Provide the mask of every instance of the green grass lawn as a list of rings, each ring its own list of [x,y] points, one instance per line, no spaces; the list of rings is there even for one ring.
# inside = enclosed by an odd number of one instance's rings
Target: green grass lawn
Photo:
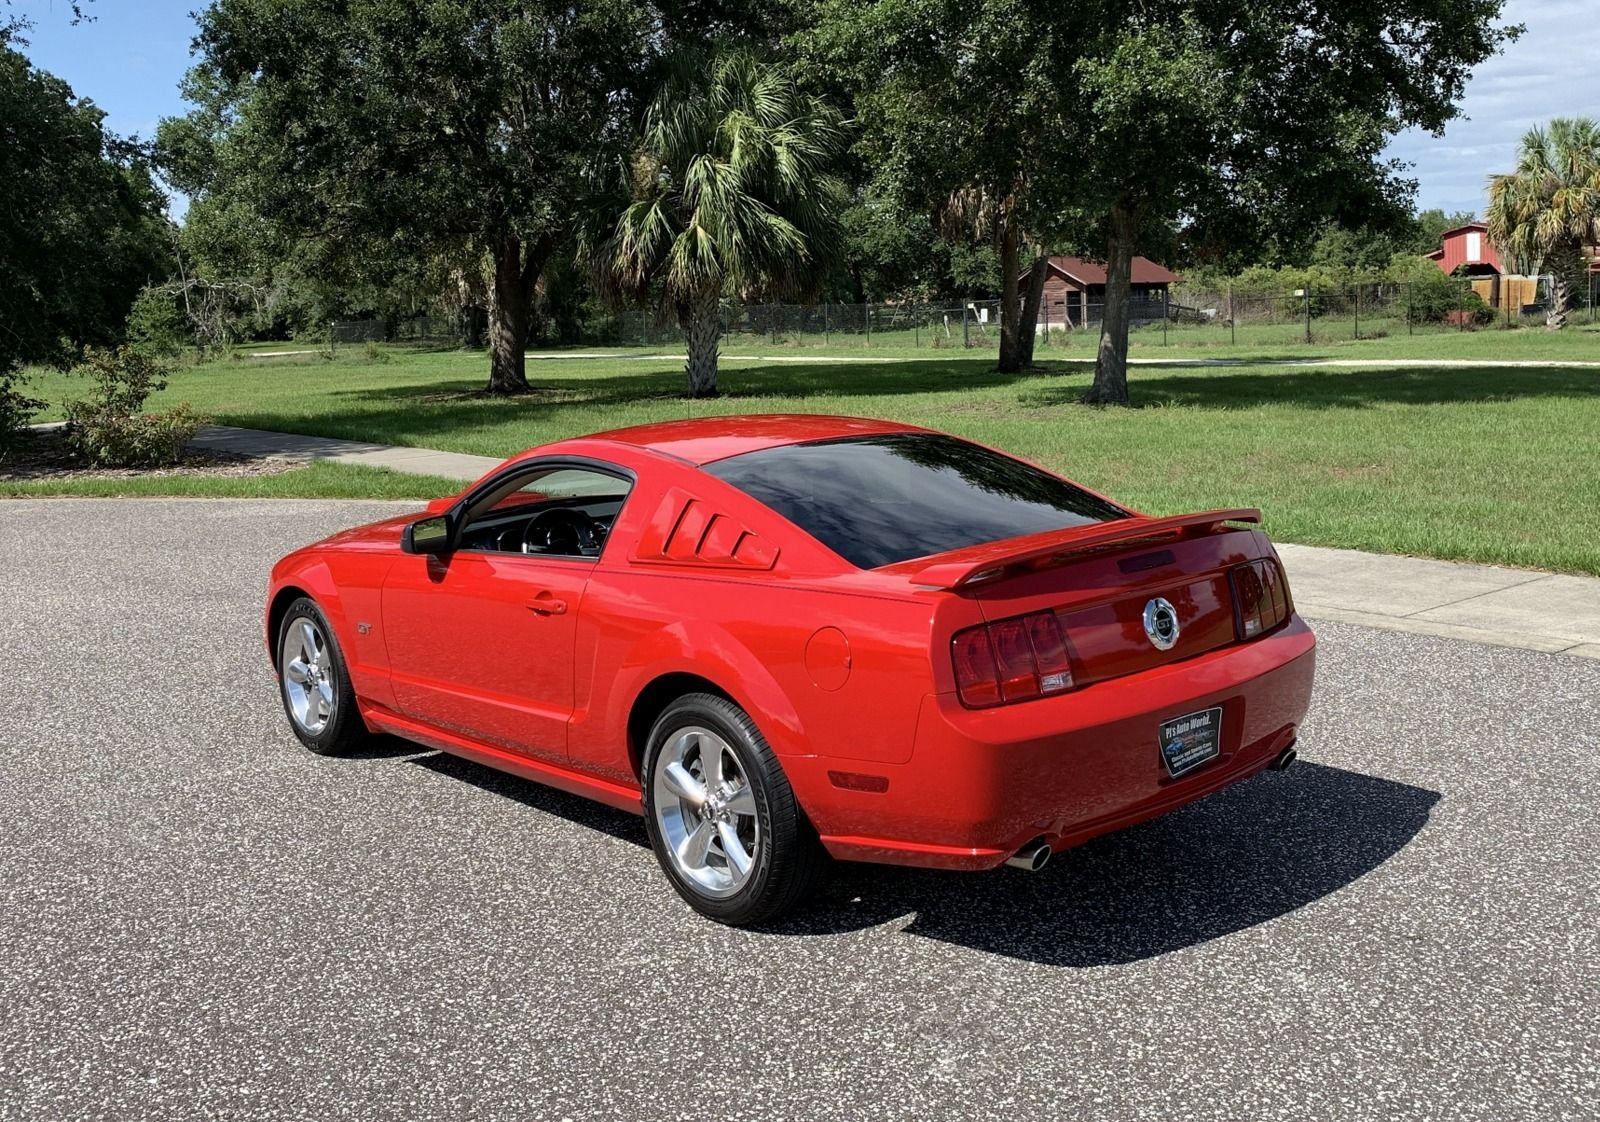
[[[477,396],[487,372],[483,354],[391,348],[387,361],[372,362],[361,348],[343,348],[333,362],[316,356],[233,360],[178,371],[154,406],[185,400],[224,423],[500,456],[558,438],[653,420],[741,412],[831,412],[901,419],[965,435],[1025,455],[1153,514],[1241,504],[1261,506],[1270,532],[1283,540],[1600,574],[1600,369],[1301,368],[1257,361],[1229,367],[1138,366],[1131,377],[1137,408],[1091,410],[1075,403],[1090,378],[1086,365],[1061,363],[1055,350],[1040,352],[1045,371],[1018,376],[994,374],[992,354],[955,351],[828,362],[814,352],[725,356],[722,399],[699,403],[682,398],[681,359],[583,359],[530,356],[529,371],[538,393],[507,401]],[[1600,334],[1503,333],[1495,343],[1523,349],[1494,357],[1600,360]],[[51,375],[34,379],[34,391],[55,401],[76,389],[70,377]],[[1362,357],[1344,349],[1301,347],[1283,357]],[[281,476],[244,485],[290,488],[290,477]]]
[[[399,499],[423,500],[458,491],[460,482],[433,476],[412,475],[363,466],[315,462],[305,467],[271,475],[243,476],[176,475],[121,478],[85,478],[20,482],[0,480],[0,498],[75,496],[79,497],[308,498]]]

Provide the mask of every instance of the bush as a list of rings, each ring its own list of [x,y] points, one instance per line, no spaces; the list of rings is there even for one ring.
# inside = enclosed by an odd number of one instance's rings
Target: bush
[[[166,358],[176,357],[195,342],[191,328],[173,293],[146,286],[137,296],[127,318],[126,335],[129,343],[137,350],[150,355]]]
[[[20,437],[32,419],[46,405],[42,401],[29,397],[23,392],[21,375],[14,371],[0,372],[0,462],[4,462],[16,446]]]
[[[85,417],[78,415],[69,406],[68,442],[77,455],[94,464],[107,467],[157,467],[178,463],[188,443],[206,420],[184,402],[165,412],[126,415],[96,414]]]
[[[67,404],[67,444],[80,457],[96,465],[111,467],[154,467],[178,462],[185,446],[206,420],[184,403],[164,413],[143,413],[149,395],[166,387],[165,368],[150,354],[125,346],[112,351],[91,349],[86,352],[84,362],[73,371],[91,378],[93,384],[88,396]]]

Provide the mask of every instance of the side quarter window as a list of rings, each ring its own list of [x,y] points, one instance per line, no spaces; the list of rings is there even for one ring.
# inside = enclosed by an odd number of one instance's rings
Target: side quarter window
[[[569,465],[555,465],[520,473],[472,505],[461,532],[458,549],[580,559],[598,559],[632,484],[623,473]]]

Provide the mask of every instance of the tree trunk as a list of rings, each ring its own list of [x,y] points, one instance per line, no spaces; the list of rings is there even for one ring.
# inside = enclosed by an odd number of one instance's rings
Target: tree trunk
[[[467,348],[476,350],[482,348],[484,344],[485,324],[486,317],[485,312],[481,305],[474,303],[463,310],[465,325],[463,345]]]
[[[696,398],[715,397],[718,393],[718,368],[719,344],[722,325],[718,296],[712,295],[700,297],[680,310],[680,322],[684,329],[687,344],[686,371],[689,396]]]
[[[1035,347],[1039,331],[1039,311],[1042,301],[1045,282],[1048,276],[1048,255],[1036,257],[1030,271],[1028,287],[1023,303],[1019,341],[1019,356],[1021,368],[1033,369]]]
[[[1546,325],[1548,329],[1558,330],[1564,327],[1567,321],[1567,310],[1570,304],[1570,287],[1566,278],[1557,270],[1551,276],[1549,307],[1547,311]]]
[[[1578,245],[1573,244],[1562,247],[1547,259],[1551,280],[1546,324],[1548,328],[1555,330],[1565,327],[1568,318],[1567,314],[1572,307],[1575,287],[1587,277],[1587,259]]]
[[[1008,215],[1003,215],[1000,220],[1003,225],[999,239],[1001,262],[1000,349],[998,368],[1001,373],[1017,373],[1023,368],[1019,347],[1019,240],[1014,224]]]
[[[502,395],[528,393],[525,355],[529,332],[534,291],[547,251],[541,243],[529,247],[525,255],[519,238],[507,235],[494,246],[494,275],[488,318],[491,366],[487,392]]]
[[[1133,215],[1121,203],[1114,205],[1110,217],[1106,268],[1107,282],[1094,380],[1083,401],[1090,404],[1128,404],[1127,366],[1132,257],[1135,225]]]

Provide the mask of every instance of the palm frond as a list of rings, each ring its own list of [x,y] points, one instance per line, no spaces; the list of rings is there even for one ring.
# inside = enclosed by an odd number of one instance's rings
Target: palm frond
[[[618,220],[615,232],[596,252],[596,270],[602,293],[608,300],[633,299],[657,285],[666,303],[690,303],[721,291],[803,294],[819,280],[838,245],[846,193],[830,168],[848,142],[842,116],[820,99],[799,89],[786,69],[745,47],[684,53],[674,58],[645,116],[633,176],[635,200]]]

